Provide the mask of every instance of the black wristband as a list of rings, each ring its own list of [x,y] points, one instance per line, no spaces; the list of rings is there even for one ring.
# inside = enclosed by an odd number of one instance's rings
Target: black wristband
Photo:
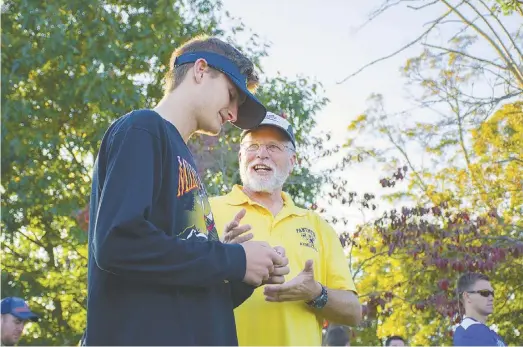
[[[324,286],[320,283],[322,290],[319,296],[314,299],[305,303],[311,307],[317,309],[322,309],[327,304],[328,298],[328,293],[326,287]]]

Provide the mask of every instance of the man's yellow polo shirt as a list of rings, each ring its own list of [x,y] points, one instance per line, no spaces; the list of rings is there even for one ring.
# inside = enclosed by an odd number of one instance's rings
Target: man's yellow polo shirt
[[[303,270],[306,260],[313,259],[315,279],[330,289],[349,290],[356,292],[345,255],[338,237],[333,228],[316,213],[296,206],[288,194],[283,193],[284,207],[275,217],[269,210],[249,199],[237,184],[228,195],[211,198],[210,202],[217,229],[221,237],[225,227],[243,207],[247,213],[239,225],[249,224],[255,240],[266,241],[272,246],[284,246],[289,262],[290,274],[285,277],[287,281],[293,278]],[[286,302],[274,303],[265,301],[262,287],[256,289],[251,297],[235,310],[238,339],[241,346],[254,345],[313,345],[320,346],[322,342],[322,328],[323,318],[303,302]]]

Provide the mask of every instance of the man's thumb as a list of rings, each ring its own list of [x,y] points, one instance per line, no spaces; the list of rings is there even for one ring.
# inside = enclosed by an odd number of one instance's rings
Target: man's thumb
[[[313,271],[313,260],[310,259],[306,261],[305,266],[303,272],[305,272],[312,273]]]
[[[275,246],[274,249],[277,253],[281,255],[282,257],[285,256],[285,249],[281,246]]]

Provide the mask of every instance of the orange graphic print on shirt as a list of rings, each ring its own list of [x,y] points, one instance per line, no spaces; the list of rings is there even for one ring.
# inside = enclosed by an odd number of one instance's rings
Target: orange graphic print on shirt
[[[177,197],[181,199],[184,205],[186,228],[177,236],[183,239],[192,239],[206,241],[217,241],[219,239],[214,220],[210,207],[206,191],[197,172],[192,165],[183,158],[178,156],[179,171]]]

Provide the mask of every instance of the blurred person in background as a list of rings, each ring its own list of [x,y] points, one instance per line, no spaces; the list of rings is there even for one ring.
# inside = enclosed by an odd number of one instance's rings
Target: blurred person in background
[[[17,344],[23,333],[25,325],[29,321],[37,322],[39,318],[37,315],[30,310],[27,304],[23,299],[16,297],[7,297],[1,300],[1,340],[2,346],[13,346]]]
[[[390,336],[386,339],[385,344],[385,346],[406,346],[406,342],[405,342],[404,338],[403,338],[399,336]]]
[[[465,311],[465,315],[453,335],[453,340],[454,346],[505,346],[504,342],[500,336],[486,325],[487,317],[493,312],[494,306],[494,290],[487,275],[479,273],[465,273],[459,279],[457,285],[457,290],[460,302],[463,306]]]
[[[324,339],[323,346],[350,346],[350,338],[349,331],[348,327],[344,326],[331,324],[327,329]]]

